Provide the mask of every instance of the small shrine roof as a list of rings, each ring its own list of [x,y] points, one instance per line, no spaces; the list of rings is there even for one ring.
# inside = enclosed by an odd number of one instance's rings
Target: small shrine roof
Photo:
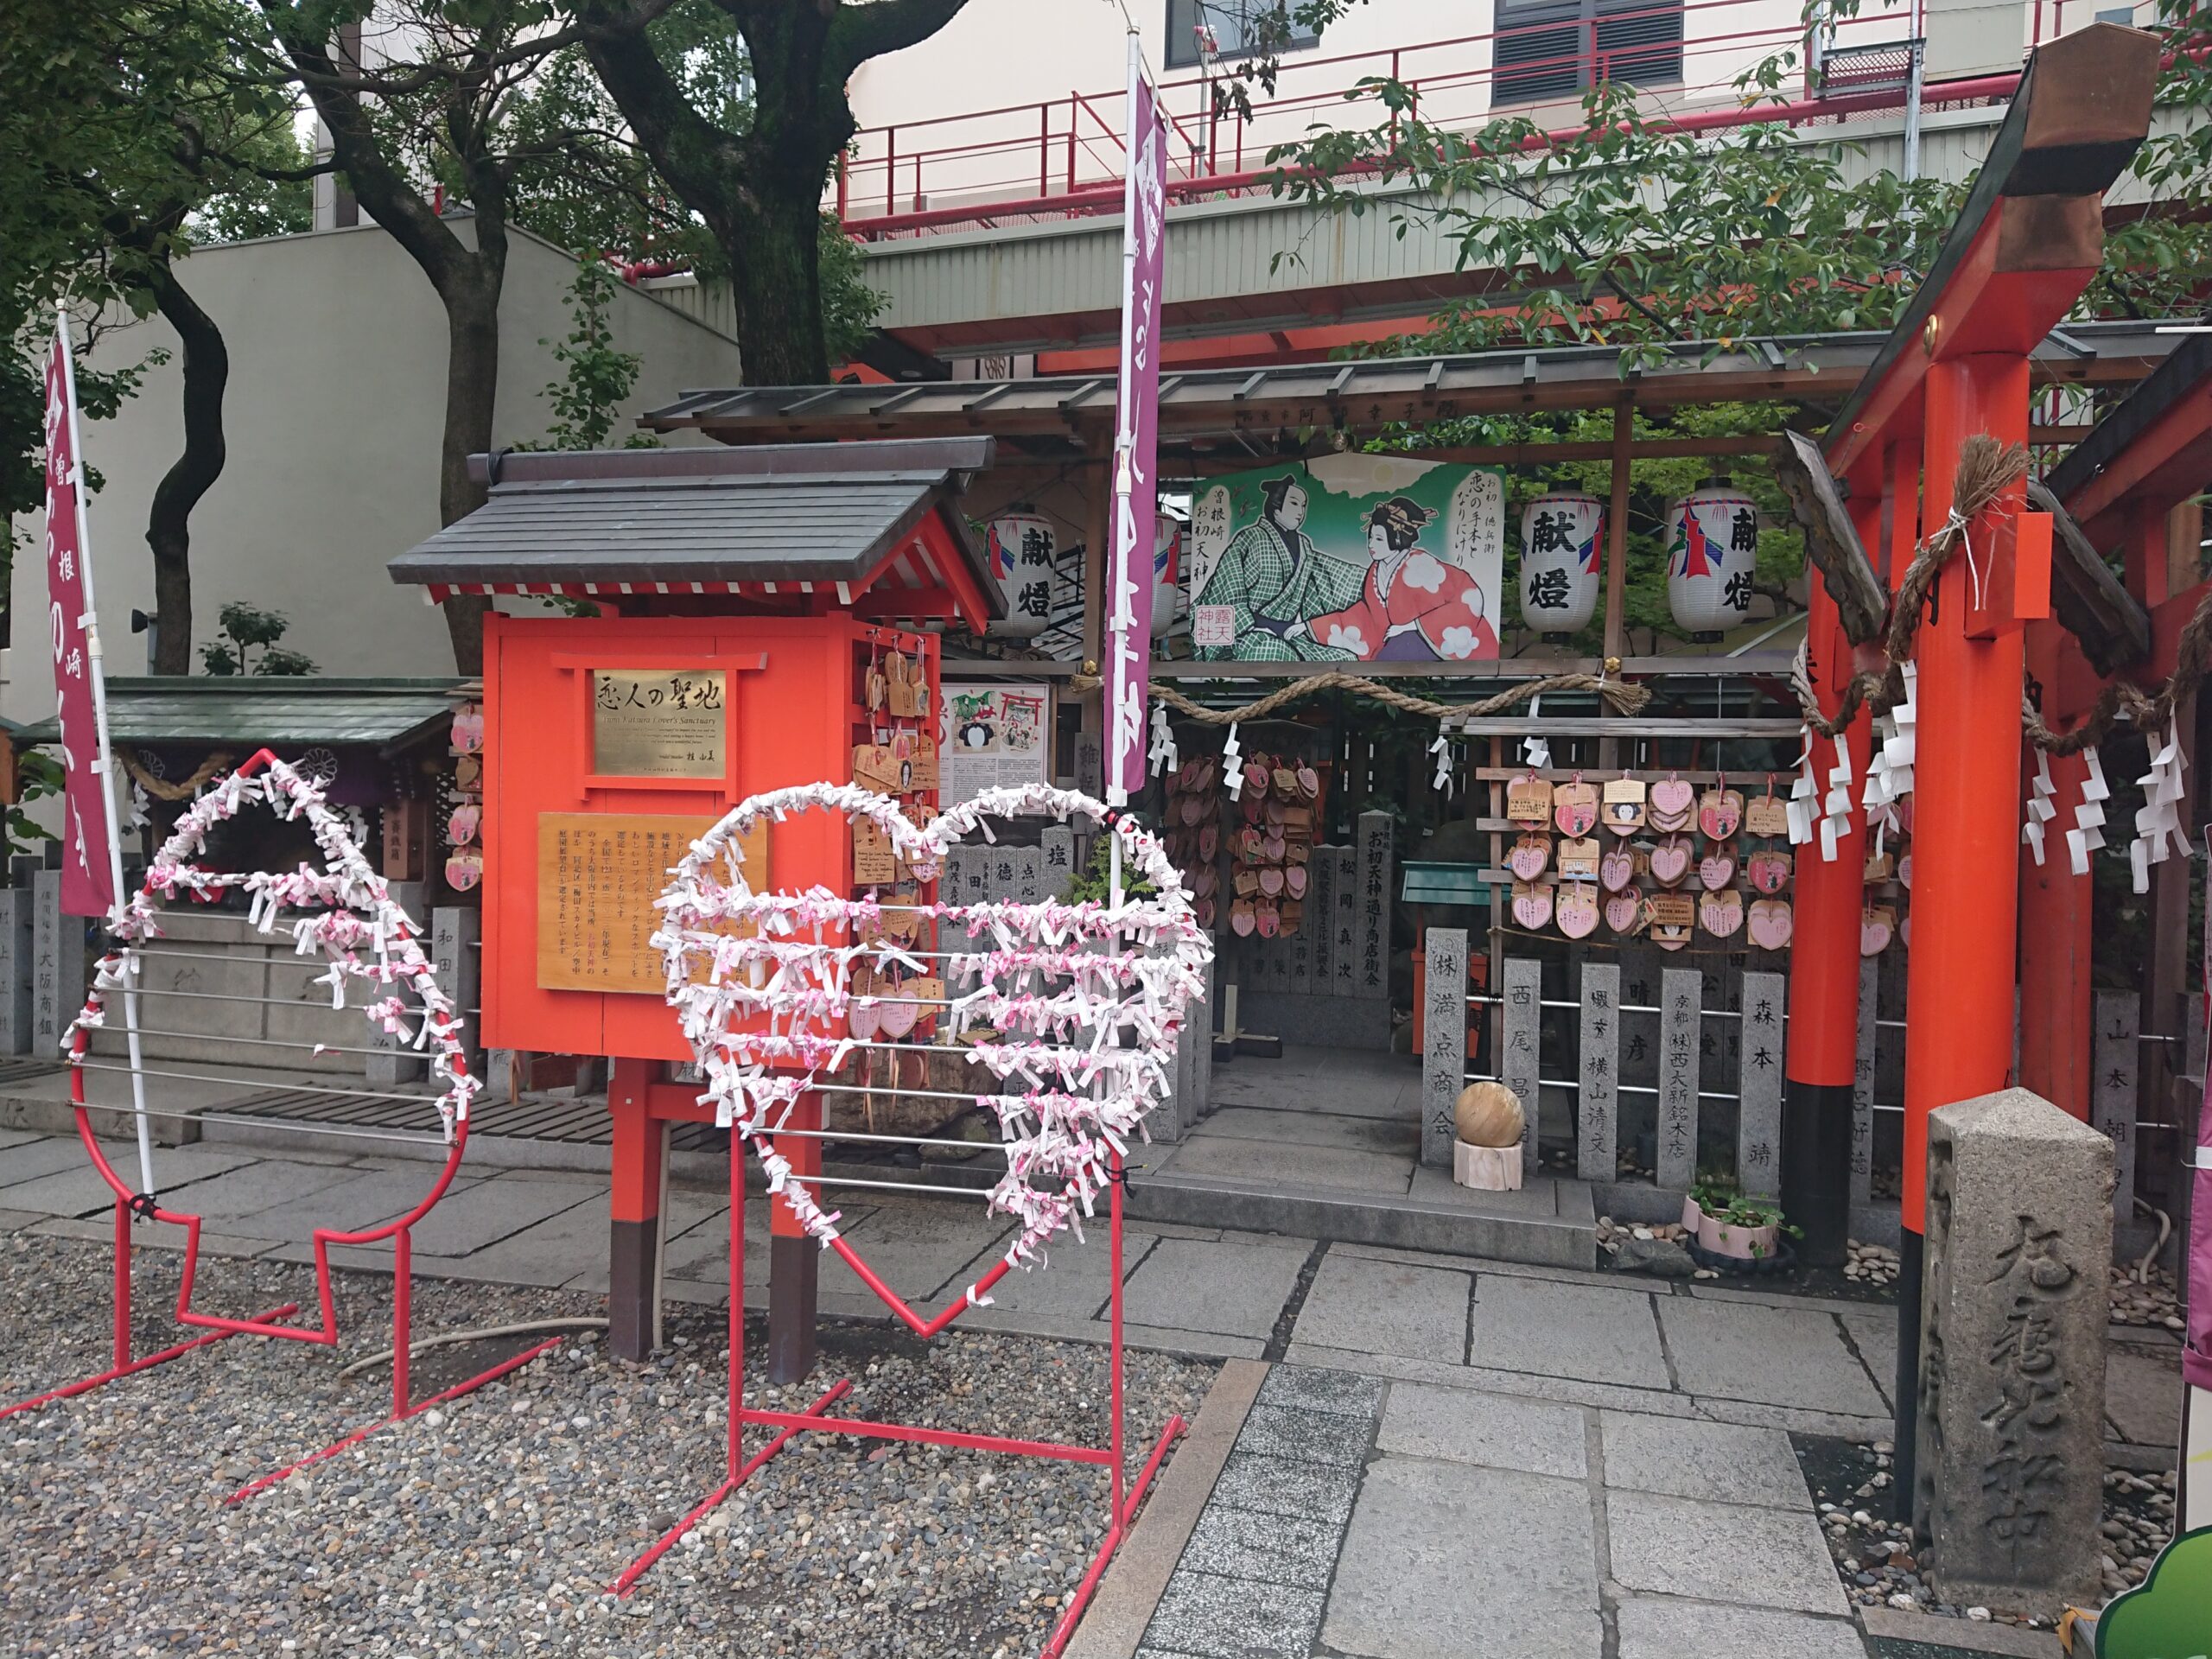
[[[977,626],[999,610],[998,589],[957,501],[969,476],[991,462],[988,438],[894,442],[531,454],[472,458],[472,468],[490,487],[486,504],[389,563],[395,582],[425,585],[435,601],[451,593],[739,595],[751,601],[830,596],[848,606],[875,589],[865,610],[886,617],[944,615],[954,604]]]
[[[111,738],[118,742],[140,745],[193,744],[347,747],[365,746],[390,752],[429,734],[448,721],[468,683],[457,679],[165,676],[109,677],[105,683]],[[13,735],[20,747],[59,741],[57,723],[50,717],[23,727]]]

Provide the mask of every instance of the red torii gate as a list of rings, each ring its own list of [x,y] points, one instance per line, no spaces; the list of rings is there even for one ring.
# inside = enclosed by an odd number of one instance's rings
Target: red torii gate
[[[1867,375],[1830,425],[1823,452],[1830,472],[1849,486],[1852,515],[1862,547],[1886,547],[1893,588],[1920,537],[1948,522],[1963,443],[1976,434],[2023,444],[2029,435],[2031,353],[2072,307],[2102,260],[2103,195],[2148,132],[2160,54],[2155,36],[2103,23],[2037,50],[1974,187],[1928,276]],[[1961,560],[1953,559],[1933,588],[1918,637],[1913,930],[1908,984],[1906,1070],[1895,1491],[1907,1516],[1914,1492],[1927,1119],[1932,1109],[2004,1088],[2012,1067],[2024,622],[2048,611],[2048,552],[2021,545],[2017,584],[2010,575],[2024,500],[2016,483],[1973,526],[1974,543],[1999,554],[1983,607],[1974,607]],[[1828,1179],[1844,1179],[1856,1049],[1864,825],[1858,813],[1834,861],[1800,861],[1788,1065],[1792,1129],[1817,1153],[1841,1145]],[[1859,664],[1834,601],[1815,582],[1808,635],[1827,708]],[[1849,730],[1854,795],[1866,774],[1869,724],[1863,714]]]
[[[2063,623],[2036,623],[2026,631],[2027,673],[2040,690],[2040,711],[2053,730],[2066,730],[2087,714],[2109,677],[2155,687],[2173,673],[2179,632],[2212,588],[2201,579],[2174,587],[2168,557],[2172,514],[2212,480],[2212,338],[2189,338],[2050,472],[2037,493],[2039,505],[2061,509],[2054,594]],[[2092,886],[2057,857],[2021,861],[2020,1082],[2086,1120],[2092,1095],[2091,988]],[[2152,870],[2154,941],[2145,999],[2146,1027],[2179,1035],[2175,1007],[2186,982],[2189,865],[2171,860]],[[2078,799],[2088,761],[2072,755],[2050,762],[2060,803]],[[2126,583],[2114,582],[2098,554],[2114,546],[2124,550]],[[2197,754],[2193,710],[2178,710],[2185,754]],[[2151,1075],[2170,1077],[2176,1070],[2154,1051]]]

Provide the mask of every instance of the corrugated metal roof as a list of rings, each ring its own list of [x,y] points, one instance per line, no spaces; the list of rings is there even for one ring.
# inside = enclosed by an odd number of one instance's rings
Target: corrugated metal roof
[[[1369,434],[1396,423],[1425,423],[1471,414],[1607,407],[1624,395],[1643,408],[1778,398],[1832,403],[1847,395],[1887,342],[1886,332],[1856,332],[1668,346],[1656,365],[1623,376],[1621,349],[1608,345],[1501,350],[1445,356],[1347,360],[1169,373],[1161,381],[1159,419],[1163,449],[1214,436],[1234,442],[1316,428]],[[692,429],[731,443],[890,437],[965,431],[1020,439],[1029,450],[1103,441],[1115,416],[1116,387],[1111,376],[813,387],[699,389],[640,417],[640,425],[664,431]],[[2115,382],[2139,378],[2174,346],[2151,321],[2071,322],[2037,347],[2032,358],[2037,381]]]
[[[466,683],[458,680],[268,677],[117,677],[105,681],[111,733],[114,741],[140,744],[310,745],[394,747],[448,720]],[[16,741],[29,745],[58,741],[57,724],[50,718],[22,728]]]

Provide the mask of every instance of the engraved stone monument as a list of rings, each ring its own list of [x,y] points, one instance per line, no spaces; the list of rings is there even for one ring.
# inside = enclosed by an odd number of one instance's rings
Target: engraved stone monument
[[[2068,1600],[2093,1605],[2099,1594],[2107,1267],[2112,1258],[2113,1142],[2031,1090],[2015,1088],[1942,1108],[1930,1115],[1915,1522],[1931,1541],[1930,1580],[1944,1601],[2048,1615]]]

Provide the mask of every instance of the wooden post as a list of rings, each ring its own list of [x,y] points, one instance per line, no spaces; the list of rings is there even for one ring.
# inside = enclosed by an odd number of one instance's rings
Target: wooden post
[[[1634,420],[1633,397],[1624,393],[1615,404],[1610,490],[1605,606],[1604,655],[1610,664],[1626,656],[1624,593],[1627,526]],[[1602,739],[1599,747],[1599,766],[1614,769],[1622,764],[1618,738]]]
[[[1794,935],[1789,976],[1789,1030],[1780,1166],[1782,1203],[1789,1219],[1804,1230],[1800,1252],[1807,1265],[1840,1266],[1848,1249],[1853,1090],[1858,1057],[1860,927],[1866,843],[1865,814],[1855,804],[1833,861],[1822,859],[1817,841],[1796,849]],[[1817,576],[1811,582],[1808,626],[1812,677],[1824,710],[1834,710],[1856,665],[1837,607]],[[1871,468],[1854,482],[1849,508],[1862,545],[1879,548],[1885,505],[1910,536],[1914,503]],[[1856,797],[1868,768],[1872,722],[1862,711],[1844,733]],[[1827,740],[1815,737],[1815,772],[1824,790],[1831,760]]]
[[[771,1381],[782,1385],[801,1381],[811,1370],[816,1358],[820,1245],[805,1233],[784,1198],[771,1199],[768,1371]],[[800,1177],[820,1175],[823,1142],[809,1135],[773,1137],[776,1148]],[[794,1104],[787,1127],[799,1132],[822,1128],[822,1096],[810,1091]]]
[[[617,1357],[641,1361],[652,1350],[655,1321],[653,1300],[661,1181],[662,1135],[648,1113],[647,1090],[654,1063],[640,1059],[616,1058],[607,1095],[612,1127],[608,1314],[610,1350]]]

